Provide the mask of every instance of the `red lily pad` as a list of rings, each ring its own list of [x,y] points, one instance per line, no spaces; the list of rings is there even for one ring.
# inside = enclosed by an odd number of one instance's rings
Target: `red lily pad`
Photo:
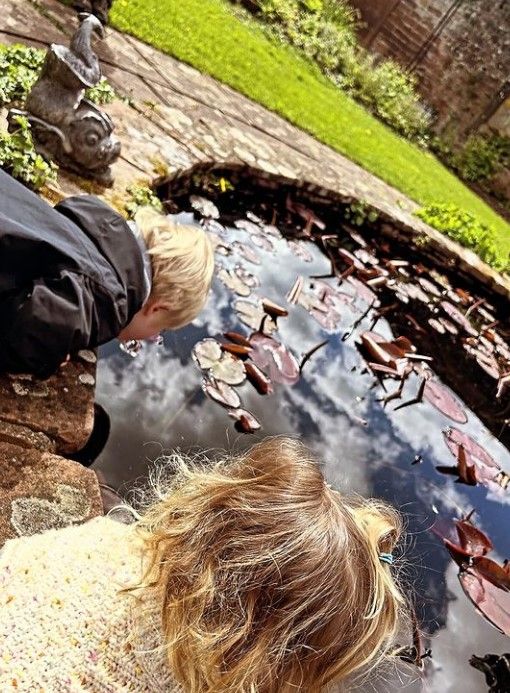
[[[436,297],[441,297],[442,294],[440,289],[431,281],[424,277],[419,277],[417,281],[418,281],[422,289]]]
[[[271,381],[284,384],[294,384],[299,380],[300,374],[299,365],[296,359],[293,355],[283,344],[272,338],[259,333],[255,333],[250,340],[252,348],[251,359],[263,372],[267,373]]]
[[[460,572],[459,576],[459,580],[464,591],[477,610],[488,622],[505,635],[510,636],[510,592],[498,588],[489,581],[472,569]]]
[[[264,251],[269,252],[274,252],[274,246],[271,240],[262,234],[258,233],[251,236],[250,239],[253,244],[257,247]]]
[[[267,395],[273,393],[273,387],[271,381],[260,368],[253,363],[247,362],[245,366],[247,377],[249,381],[260,395]]]
[[[346,284],[351,286],[354,290],[357,297],[358,297],[368,304],[374,304],[374,306],[379,304],[379,300],[376,294],[368,287],[362,282],[355,277],[349,276],[346,281]]]
[[[424,397],[428,402],[442,413],[454,421],[462,424],[467,422],[468,418],[466,413],[460,402],[451,392],[448,388],[436,379],[428,379],[425,385]]]
[[[235,426],[238,431],[246,433],[253,433],[260,429],[261,425],[257,419],[248,411],[243,409],[237,408],[239,409],[233,409],[228,412],[229,416],[236,420]]]
[[[501,468],[488,452],[474,439],[467,434],[455,428],[447,428],[443,433],[444,440],[450,451],[454,457],[458,458],[459,454],[459,446],[463,447],[468,457],[468,462],[498,470]]]

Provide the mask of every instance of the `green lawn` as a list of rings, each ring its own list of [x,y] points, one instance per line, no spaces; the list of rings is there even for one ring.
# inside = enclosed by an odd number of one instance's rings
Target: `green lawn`
[[[131,34],[229,85],[292,122],[386,181],[419,203],[453,202],[494,227],[502,255],[507,257],[510,250],[510,226],[431,155],[399,137],[346,95],[339,91],[312,65],[289,48],[271,41],[256,23],[244,23],[234,16],[227,0],[116,0],[111,15],[112,24],[118,29]]]

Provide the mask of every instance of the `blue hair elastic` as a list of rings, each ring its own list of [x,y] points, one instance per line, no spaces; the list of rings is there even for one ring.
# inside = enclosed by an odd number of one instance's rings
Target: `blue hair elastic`
[[[394,558],[393,554],[389,553],[383,553],[379,554],[379,560],[382,562],[387,564],[391,566],[394,562]]]

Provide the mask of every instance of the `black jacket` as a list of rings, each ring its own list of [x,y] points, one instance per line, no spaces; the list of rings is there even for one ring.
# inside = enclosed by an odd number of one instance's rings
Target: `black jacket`
[[[69,198],[53,208],[0,169],[0,372],[29,372],[44,378],[53,373],[66,356],[84,348],[93,348],[117,336],[142,306],[146,293],[142,249],[123,217],[98,199],[88,195]]]

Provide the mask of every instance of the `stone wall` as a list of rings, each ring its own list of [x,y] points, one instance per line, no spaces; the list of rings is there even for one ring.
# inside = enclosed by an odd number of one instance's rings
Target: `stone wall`
[[[421,92],[435,115],[437,130],[452,129],[461,133],[477,128],[491,117],[505,97],[505,90],[509,90],[510,58],[510,3],[506,0],[350,0],[358,8],[365,26],[361,30],[362,42],[378,56],[393,58],[418,76]]]

